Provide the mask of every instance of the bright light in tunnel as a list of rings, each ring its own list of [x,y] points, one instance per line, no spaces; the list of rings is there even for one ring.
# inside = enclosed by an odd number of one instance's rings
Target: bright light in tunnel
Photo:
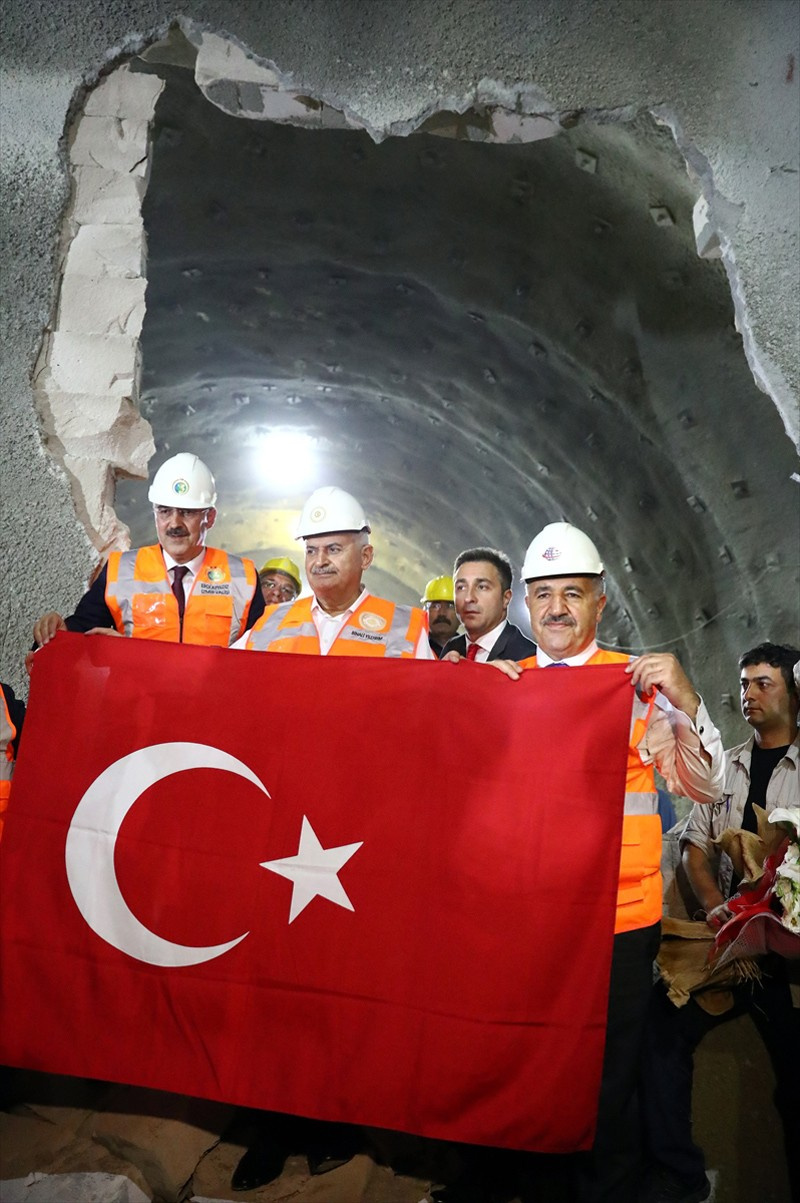
[[[303,432],[284,430],[275,430],[261,436],[257,442],[256,451],[257,470],[268,487],[283,490],[293,490],[308,485],[313,478],[317,468],[316,441],[313,437]]]

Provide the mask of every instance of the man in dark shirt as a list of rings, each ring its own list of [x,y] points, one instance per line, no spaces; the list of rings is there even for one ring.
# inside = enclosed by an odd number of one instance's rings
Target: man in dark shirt
[[[800,1172],[797,1085],[800,1080],[800,1050],[797,1011],[793,1008],[786,961],[772,953],[761,959],[762,982],[741,984],[733,988],[734,1006],[720,1015],[710,1015],[692,999],[679,1009],[671,1003],[661,982],[655,986],[645,1045],[641,1099],[650,1174],[640,1198],[645,1203],[700,1203],[711,1193],[702,1151],[692,1142],[691,1103],[694,1050],[708,1030],[747,1011],[752,1016],[770,1056],[776,1079],[775,1103],[782,1120],[793,1199],[800,1198]],[[765,642],[739,658],[742,714],[754,732],[746,742],[725,752],[725,779],[721,801],[710,806],[694,806],[681,839],[682,860],[690,884],[710,927],[716,930],[732,916],[727,901],[740,885],[727,854],[720,855],[713,841],[728,829],[758,830],[754,804],[768,810],[800,807],[800,736],[798,732],[800,649]]]

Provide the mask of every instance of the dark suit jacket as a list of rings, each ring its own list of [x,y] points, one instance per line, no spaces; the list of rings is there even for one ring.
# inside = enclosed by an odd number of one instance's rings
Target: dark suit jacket
[[[514,624],[508,623],[489,654],[488,660],[504,659],[519,660],[535,655],[537,649],[535,643],[526,637]],[[452,638],[446,645],[442,655],[450,651],[456,651],[462,655],[466,655],[467,639],[465,633]]]

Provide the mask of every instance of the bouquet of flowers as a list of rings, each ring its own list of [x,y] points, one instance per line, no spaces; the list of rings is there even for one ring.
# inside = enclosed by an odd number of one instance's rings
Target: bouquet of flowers
[[[749,958],[771,952],[790,958],[800,958],[800,808],[777,808],[768,815],[756,806],[759,822],[759,836],[766,854],[760,872],[753,873],[748,880],[743,881],[739,891],[727,903],[733,917],[717,932],[710,958],[714,967],[721,967],[732,959]],[[743,833],[729,832],[724,834],[732,840]]]
[[[800,808],[778,808],[770,816],[770,823],[781,823],[791,833],[782,862],[777,866],[776,873],[775,894],[783,910],[781,923],[792,932],[800,935]]]

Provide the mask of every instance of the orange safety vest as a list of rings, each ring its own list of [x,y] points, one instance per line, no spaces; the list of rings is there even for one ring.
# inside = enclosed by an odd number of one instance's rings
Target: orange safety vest
[[[206,548],[204,559],[186,603],[182,628],[177,604],[160,545],[154,545],[129,551],[112,553],[108,558],[105,600],[118,632],[129,637],[227,647],[243,634],[258,580],[254,563],[214,548]]]
[[[649,700],[643,700],[633,691],[633,701],[626,774],[625,799],[615,927],[615,934],[645,927],[658,922],[662,913],[662,886],[661,869],[662,835],[653,765],[644,765],[637,747],[644,736],[655,701],[655,695]],[[599,648],[582,667],[630,662],[631,656]],[[535,656],[520,661],[521,666],[526,669],[539,667]]]
[[[334,656],[380,656],[414,658],[418,641],[423,634],[427,635],[427,616],[422,609],[397,604],[369,594],[347,619],[327,654]],[[308,596],[291,602],[269,607],[253,627],[246,646],[250,650],[321,655],[318,633],[312,617],[312,597]]]
[[[0,699],[3,703],[0,707],[0,839],[2,834],[5,812],[8,806],[14,765],[14,758],[13,741],[16,737],[17,731],[11,720],[4,691],[0,688]]]

